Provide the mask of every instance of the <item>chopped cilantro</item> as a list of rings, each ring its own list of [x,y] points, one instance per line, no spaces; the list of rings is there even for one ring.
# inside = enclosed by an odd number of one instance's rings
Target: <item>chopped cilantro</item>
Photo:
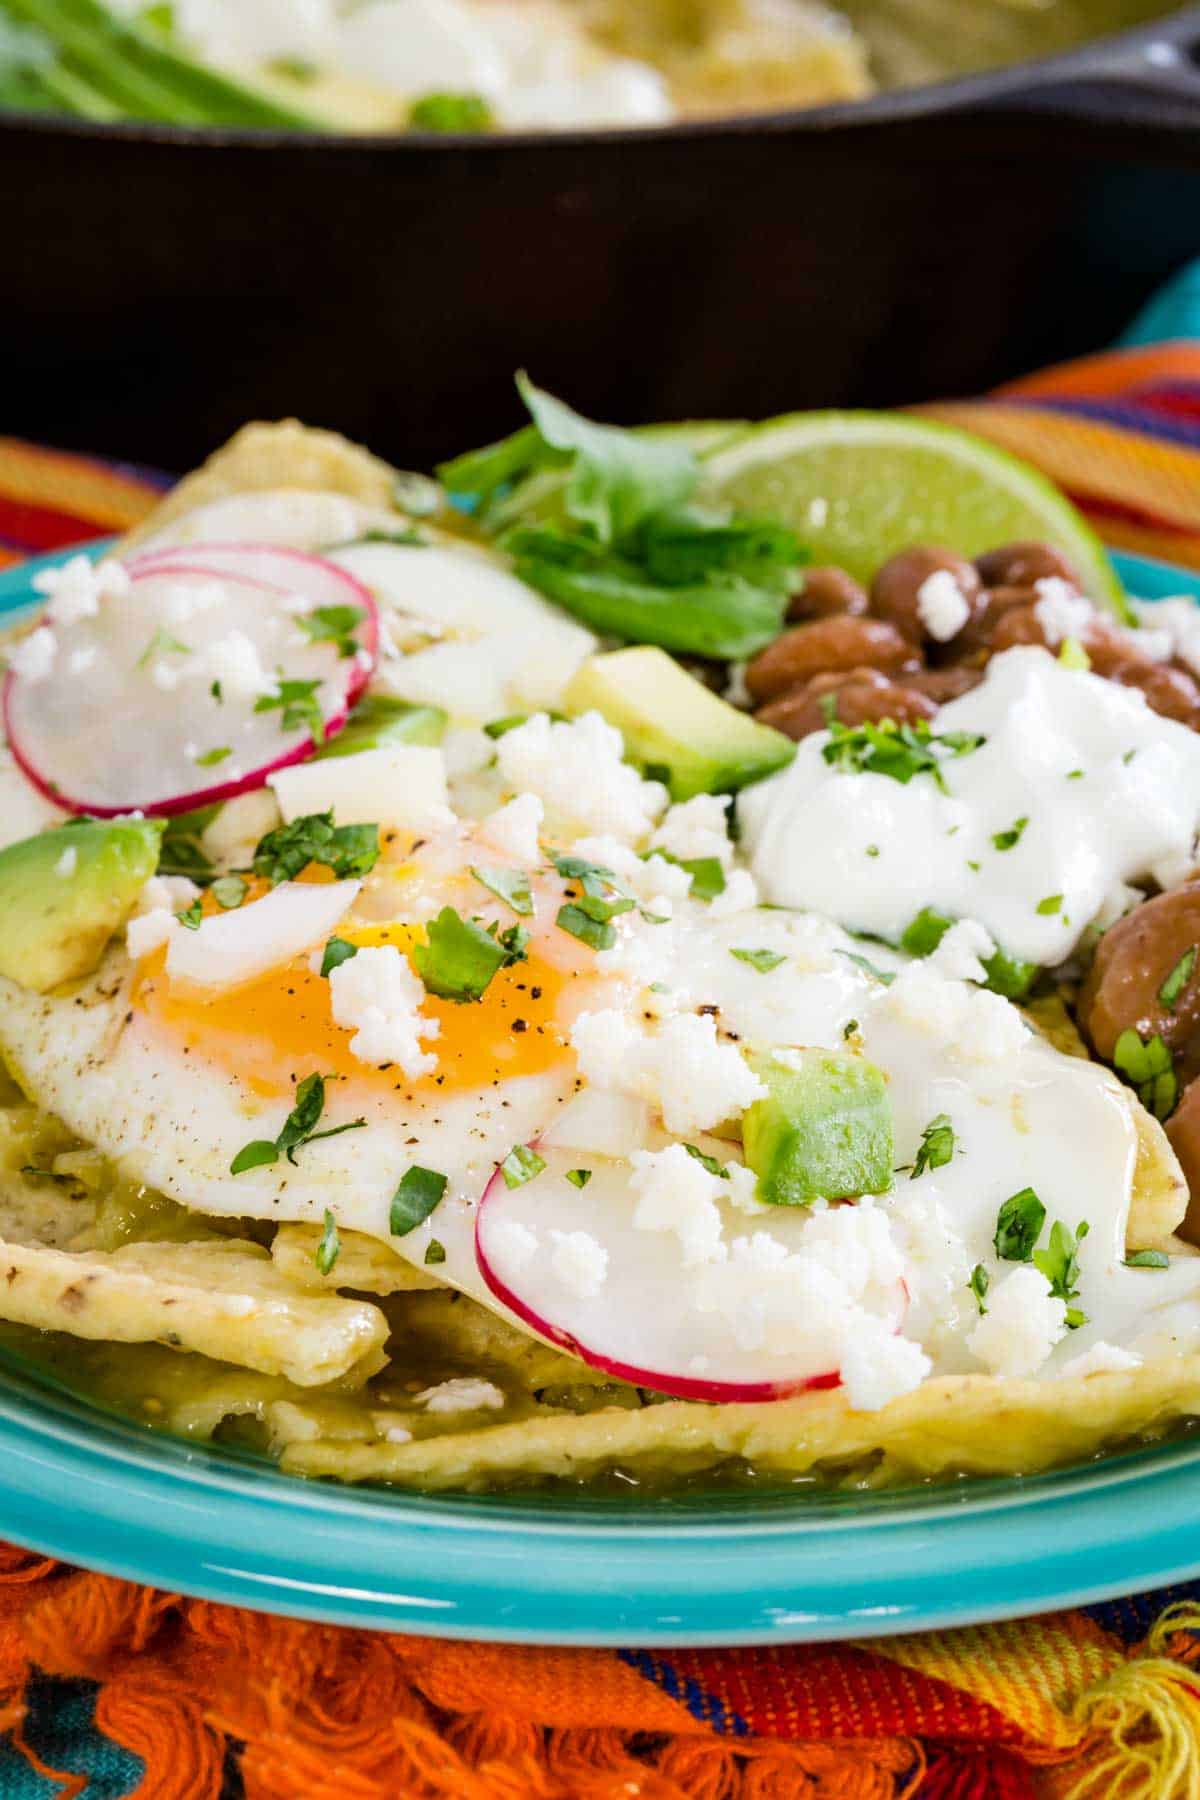
[[[1037,914],[1043,916],[1051,916],[1060,913],[1064,896],[1060,893],[1044,897],[1037,903],[1036,910]]]
[[[325,1077],[314,1073],[303,1079],[296,1088],[295,1104],[276,1140],[255,1140],[244,1146],[231,1163],[231,1173],[236,1175],[253,1168],[273,1163],[284,1154],[290,1163],[295,1164],[295,1152],[307,1144],[365,1127],[366,1121],[362,1118],[340,1126],[319,1131],[315,1129],[323,1113],[325,1101]]]
[[[731,948],[730,953],[733,957],[748,964],[761,973],[771,972],[787,959],[783,954],[766,949]]]
[[[393,1196],[390,1209],[389,1229],[392,1236],[406,1236],[428,1218],[443,1198],[448,1182],[446,1175],[414,1164],[405,1172]]]
[[[502,900],[521,916],[531,915],[534,911],[528,876],[525,871],[494,867],[472,866],[470,871],[473,877],[492,893]]]
[[[1113,1065],[1135,1088],[1144,1106],[1158,1119],[1165,1120],[1174,1110],[1178,1097],[1178,1083],[1171,1052],[1161,1035],[1156,1034],[1145,1042],[1133,1028],[1127,1028],[1117,1037],[1113,1054]]]
[[[1008,1198],[999,1208],[994,1239],[995,1252],[1003,1260],[1022,1262],[1029,1262],[1045,1221],[1046,1208],[1033,1189],[1026,1187]]]
[[[1067,1303],[1066,1322],[1069,1329],[1076,1329],[1088,1321],[1086,1315],[1069,1303],[1078,1297],[1079,1268],[1078,1249],[1089,1230],[1087,1221],[1081,1221],[1074,1234],[1062,1222],[1056,1221],[1051,1228],[1047,1249],[1033,1251],[1032,1261],[1049,1282],[1051,1294]]]
[[[956,1143],[954,1130],[948,1115],[943,1113],[936,1116],[923,1130],[920,1145],[911,1170],[911,1178],[915,1179],[930,1169],[942,1167],[950,1163],[954,1154]]]
[[[1084,778],[1085,771],[1081,768],[1076,768],[1067,773],[1066,779],[1071,780],[1075,780]]]
[[[851,772],[871,772],[885,775],[905,785],[920,774],[929,774],[944,792],[946,788],[941,768],[944,761],[976,751],[986,741],[981,734],[958,732],[935,735],[927,721],[920,720],[913,724],[899,724],[890,720],[847,727],[831,719],[829,740],[822,748],[823,759],[832,766]]]
[[[222,910],[235,910],[244,903],[248,890],[247,882],[240,874],[229,874],[213,881],[210,892]]]
[[[426,926],[427,943],[414,945],[412,953],[414,962],[427,990],[436,996],[462,1004],[479,1001],[496,973],[509,959],[506,948],[476,921],[464,919],[453,907],[445,906]]]
[[[529,714],[513,714],[486,723],[483,727],[485,734],[494,740],[498,740],[512,730],[526,723],[529,719]]]
[[[858,1019],[852,1018],[846,1024],[843,1029],[843,1038],[847,1040],[859,1030],[859,1023]]]
[[[893,972],[883,970],[859,953],[839,949],[837,953],[851,962],[885,986],[890,986],[896,977]]]
[[[223,690],[222,685],[219,679],[214,679],[210,686],[210,696],[219,704],[223,704]]]
[[[494,924],[488,928],[489,934],[494,936],[505,953],[504,967],[526,959],[531,936],[530,932],[524,927],[518,924],[509,927],[498,933]]]
[[[566,1180],[579,1189],[584,1188],[592,1177],[592,1171],[583,1167],[566,1171]]]
[[[330,642],[336,645],[340,659],[354,655],[359,647],[352,635],[366,616],[363,609],[352,605],[334,604],[319,607],[307,614],[298,617],[297,623],[313,643]]]
[[[357,824],[335,827],[333,810],[319,814],[304,815],[269,833],[259,843],[253,856],[253,872],[268,879],[273,886],[296,877],[311,863],[329,867],[339,879],[364,877],[373,868],[378,856],[378,826],[374,824]]]
[[[905,930],[900,939],[900,949],[915,957],[924,957],[933,953],[955,921],[930,907],[924,907]]]
[[[326,1208],[324,1215],[324,1229],[315,1254],[315,1263],[318,1270],[323,1276],[329,1274],[337,1260],[341,1249],[340,1239],[336,1222],[332,1212]]]
[[[1155,1249],[1143,1249],[1132,1253],[1124,1259],[1124,1267],[1160,1270],[1170,1267],[1170,1257],[1166,1252]]]
[[[232,749],[229,745],[215,748],[195,757],[194,761],[197,767],[204,768],[215,767],[232,755]]]
[[[321,684],[318,679],[280,679],[274,693],[262,696],[255,702],[254,713],[261,714],[277,709],[281,711],[281,728],[285,733],[305,728],[317,744],[323,743],[325,736],[325,726],[317,696]]]
[[[990,1276],[983,1264],[976,1264],[970,1275],[968,1286],[975,1299],[978,1311],[980,1315],[986,1314],[987,1310],[985,1301],[990,1285]]]
[[[717,1159],[701,1150],[695,1144],[686,1143],[682,1146],[688,1154],[700,1163],[703,1168],[710,1174],[723,1179],[728,1179],[728,1166],[720,1163]]]
[[[186,908],[175,915],[177,922],[189,930],[198,930],[202,922],[202,903],[198,897]]]
[[[175,654],[188,655],[192,654],[192,647],[174,637],[161,628],[154,632],[135,665],[136,669],[144,669],[155,654]]]
[[[528,1145],[519,1144],[513,1147],[499,1165],[506,1187],[511,1190],[520,1187],[541,1173],[546,1167],[546,1161]]]
[[[161,845],[157,873],[168,876],[184,876],[202,883],[212,877],[212,864],[201,843],[203,833],[222,808],[217,804],[174,816],[167,820]]]
[[[1159,990],[1158,999],[1171,1013],[1175,1011],[1178,1003],[1193,976],[1197,958],[1197,945],[1191,945],[1180,957],[1174,965]]]
[[[880,847],[876,844],[870,844],[866,846],[865,853],[868,857],[877,858],[880,854]]]
[[[327,942],[324,949],[320,970],[320,975],[327,978],[332,971],[357,955],[358,946],[338,936],[333,936]]]
[[[437,1238],[431,1238],[426,1248],[423,1261],[426,1266],[442,1265],[446,1260],[446,1253],[444,1245]]]
[[[1028,816],[1021,816],[1008,828],[993,835],[991,840],[993,846],[997,851],[1002,852],[1010,850],[1018,844],[1029,822]]]
[[[447,134],[476,134],[491,131],[495,122],[491,106],[484,96],[476,93],[432,92],[415,100],[409,111],[409,127],[413,130]]]
[[[595,921],[576,904],[567,902],[560,908],[556,918],[556,925],[593,949],[599,951],[611,948],[616,942],[616,931],[610,923]]]

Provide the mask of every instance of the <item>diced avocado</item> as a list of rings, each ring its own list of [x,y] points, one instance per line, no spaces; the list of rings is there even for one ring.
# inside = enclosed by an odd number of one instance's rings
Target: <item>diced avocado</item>
[[[447,713],[435,706],[414,704],[381,696],[367,696],[356,706],[343,730],[325,744],[317,754],[319,758],[331,758],[400,745],[437,745],[441,741],[447,722]]]
[[[630,759],[663,774],[673,799],[680,802],[700,793],[732,792],[786,765],[795,754],[795,745],[783,735],[736,710],[687,673],[670,655],[655,646],[639,646],[592,657],[580,667],[567,689],[563,705],[571,715],[594,709],[622,732]]]
[[[890,1103],[882,1071],[861,1056],[811,1048],[788,1052],[786,1066],[770,1053],[750,1057],[751,1066],[769,1092],[750,1106],[743,1119],[743,1142],[746,1162],[758,1177],[758,1199],[773,1205],[806,1205],[819,1198],[834,1199],[881,1193],[891,1187],[893,1171],[893,1127]]]
[[[1009,999],[1020,999],[1027,993],[1039,971],[1039,965],[1017,959],[998,948],[991,956],[981,959],[987,976],[986,985],[989,990]],[[932,954],[955,921],[927,906],[917,915],[902,935],[899,947],[910,955],[922,957]]]
[[[90,973],[97,965],[109,940],[128,918],[146,881],[155,873],[164,824],[160,820],[79,820],[0,849],[0,974],[38,994]]]

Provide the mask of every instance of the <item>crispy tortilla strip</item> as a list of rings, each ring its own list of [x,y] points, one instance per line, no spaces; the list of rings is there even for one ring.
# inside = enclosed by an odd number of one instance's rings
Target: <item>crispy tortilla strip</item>
[[[634,1411],[611,1409],[575,1417],[559,1414],[405,1443],[292,1442],[282,1454],[282,1467],[292,1473],[351,1481],[377,1480],[425,1490],[472,1489],[549,1477],[578,1481],[613,1466],[680,1472],[703,1470],[735,1458],[780,1473],[819,1471],[841,1479],[868,1471],[874,1486],[961,1474],[1026,1474],[1088,1458],[1108,1446],[1144,1435],[1158,1435],[1182,1418],[1200,1413],[1200,1356],[1159,1359],[1136,1370],[1038,1383],[971,1376],[937,1378],[875,1413],[854,1412],[836,1391],[765,1404],[706,1405],[675,1401]]]
[[[316,1252],[323,1235],[321,1227],[304,1224],[281,1225],[270,1248],[276,1269],[293,1286],[319,1291],[353,1290],[382,1296],[443,1288],[437,1278],[404,1259],[379,1240],[351,1230],[340,1231],[340,1250],[334,1267],[325,1275],[316,1266]]]
[[[368,1302],[299,1293],[279,1275],[265,1249],[242,1241],[186,1244],[131,1244],[111,1253],[95,1252],[73,1255],[40,1247],[0,1243],[0,1316],[21,1324],[95,1340],[129,1343],[157,1342],[271,1375],[281,1374],[302,1387],[319,1385],[354,1372],[364,1380],[383,1366],[388,1326],[383,1314]]]
[[[470,1298],[444,1287],[436,1293],[411,1294],[393,1314],[392,1362],[402,1369],[410,1362],[417,1367],[475,1372],[503,1369],[507,1385],[533,1392],[557,1385],[599,1387],[611,1385],[611,1377],[530,1337]]]
[[[248,424],[194,472],[182,480],[153,512],[122,540],[119,552],[123,556],[185,513],[232,495],[286,488],[342,493],[369,505],[391,508],[396,473],[391,466],[334,432],[305,426],[295,419],[274,423]]]

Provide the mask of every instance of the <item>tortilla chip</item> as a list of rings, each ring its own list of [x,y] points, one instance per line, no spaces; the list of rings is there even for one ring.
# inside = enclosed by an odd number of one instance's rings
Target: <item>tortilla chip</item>
[[[340,1231],[340,1250],[334,1266],[325,1275],[316,1266],[316,1253],[324,1232],[316,1225],[292,1224],[280,1226],[270,1249],[277,1270],[292,1286],[320,1291],[350,1290],[383,1296],[444,1287],[434,1275],[416,1267],[379,1240],[351,1230]]]
[[[46,1248],[0,1243],[0,1319],[104,1342],[133,1343],[157,1342],[271,1375],[282,1375],[302,1387],[318,1386],[353,1372],[364,1381],[383,1366],[388,1327],[382,1312],[368,1302],[299,1293],[279,1275],[266,1251],[245,1241],[131,1244],[110,1253],[90,1252],[74,1255]]]
[[[182,515],[207,504],[239,494],[284,488],[343,493],[368,505],[391,508],[396,472],[390,465],[336,433],[303,425],[294,419],[271,424],[257,422],[244,427],[197,470],[183,479],[167,497],[122,540],[117,554],[125,555]]]
[[[741,1459],[756,1469],[790,1475],[814,1472],[859,1485],[881,1486],[965,1474],[1027,1474],[1088,1458],[1118,1443],[1161,1434],[1180,1419],[1200,1412],[1200,1356],[1159,1359],[1135,1370],[1040,1382],[973,1376],[936,1378],[874,1413],[855,1412],[837,1391],[760,1404],[709,1405],[674,1401],[633,1410],[612,1408],[579,1416],[554,1413],[458,1434],[365,1444],[327,1440],[290,1443],[280,1461],[287,1472],[351,1481],[376,1480],[424,1490],[475,1490],[547,1478],[580,1481],[611,1467],[681,1474]]]

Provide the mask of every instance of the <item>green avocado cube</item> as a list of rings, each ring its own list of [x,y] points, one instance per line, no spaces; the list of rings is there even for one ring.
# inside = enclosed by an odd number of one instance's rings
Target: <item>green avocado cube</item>
[[[0,975],[38,994],[89,974],[98,964],[109,940],[126,922],[146,881],[156,872],[163,827],[161,819],[78,820],[0,849],[0,915],[5,925],[0,937]]]
[[[743,1118],[743,1143],[746,1162],[758,1177],[758,1198],[767,1204],[800,1206],[821,1198],[832,1200],[886,1192],[892,1183],[894,1157],[892,1112],[883,1073],[864,1057],[814,1048],[785,1051],[786,1063],[774,1052],[751,1055],[750,1065],[768,1090],[766,1096],[752,1104]]]
[[[345,727],[316,753],[319,758],[341,757],[366,751],[403,745],[434,746],[441,742],[447,722],[447,714],[436,706],[415,704],[382,696],[367,696],[356,705]]]
[[[572,716],[594,709],[622,733],[629,758],[666,780],[673,800],[682,801],[702,793],[732,792],[785,766],[795,755],[795,745],[779,732],[761,724],[719,698],[664,651],[654,646],[639,646],[592,657],[581,666],[567,688],[563,707]]]

